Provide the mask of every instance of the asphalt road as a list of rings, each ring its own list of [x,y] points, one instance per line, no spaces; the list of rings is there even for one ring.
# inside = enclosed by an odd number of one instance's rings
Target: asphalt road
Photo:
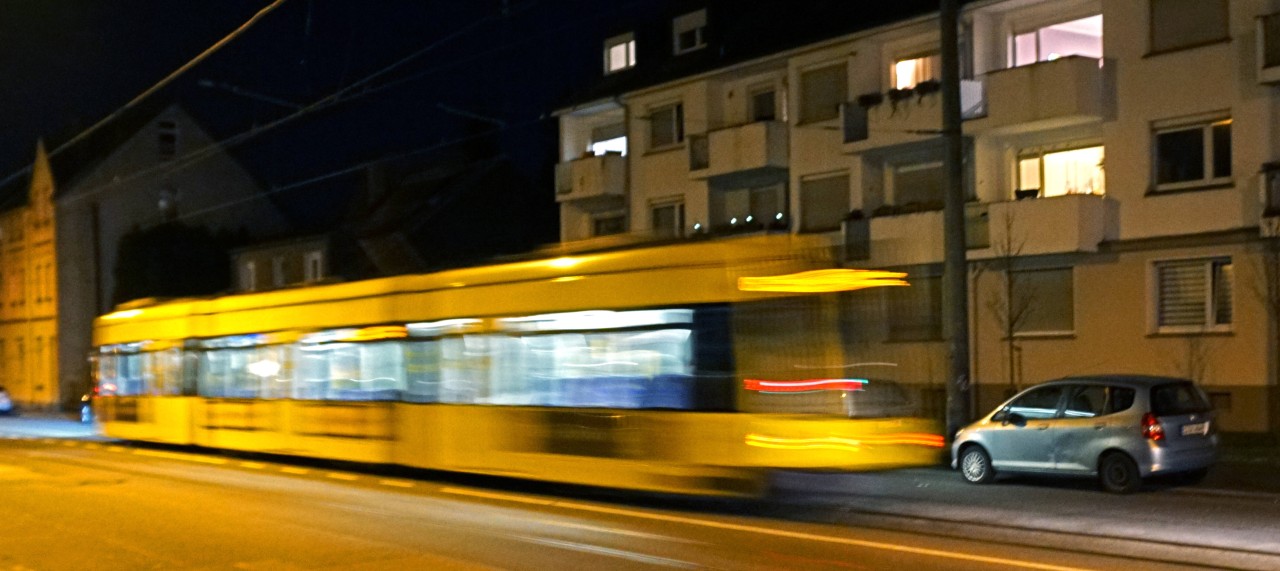
[[[0,418],[0,569],[258,569],[622,569],[667,567],[694,569],[1171,569],[1201,566],[1265,569],[1280,568],[1280,526],[1280,495],[1231,496],[1167,486],[1122,498],[1100,494],[1087,485],[1057,481],[1013,481],[990,487],[969,487],[944,470],[923,470],[861,475],[788,474],[779,479],[779,493],[765,501],[690,500],[521,484],[509,481],[394,472],[257,457],[233,457],[167,448],[131,446],[99,439],[72,424]]]

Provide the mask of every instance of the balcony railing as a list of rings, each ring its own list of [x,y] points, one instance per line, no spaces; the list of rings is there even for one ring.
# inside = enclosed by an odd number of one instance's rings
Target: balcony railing
[[[626,157],[618,153],[609,152],[602,155],[592,156],[557,164],[555,174],[556,198],[557,202],[610,196],[619,197],[624,196],[626,191]]]

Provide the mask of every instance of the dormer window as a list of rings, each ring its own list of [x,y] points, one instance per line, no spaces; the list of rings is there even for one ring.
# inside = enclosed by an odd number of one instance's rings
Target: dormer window
[[[604,45],[604,73],[609,74],[628,69],[636,65],[636,45],[633,33],[627,33],[607,39]]]
[[[173,160],[177,152],[177,127],[175,122],[171,121],[160,121],[157,126],[157,147],[158,157],[160,161],[168,161]]]
[[[704,32],[706,25],[706,10],[705,9],[680,16],[673,20],[673,54],[679,55],[706,47]]]

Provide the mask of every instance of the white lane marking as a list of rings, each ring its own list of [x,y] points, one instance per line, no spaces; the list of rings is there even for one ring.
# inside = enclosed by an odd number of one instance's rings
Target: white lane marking
[[[383,479],[378,481],[379,484],[386,486],[396,487],[403,488],[412,488],[416,486],[413,482],[398,480],[393,480]]]
[[[244,461],[238,464],[240,467],[252,469],[262,469],[266,468],[266,464],[255,462]]]
[[[328,472],[330,473],[326,473],[326,477],[333,479],[347,481],[355,481],[359,479],[359,477],[355,475],[350,474],[333,472]]]
[[[300,475],[309,473],[309,470],[301,468],[291,467],[282,467],[281,472]]]
[[[641,563],[662,565],[688,569],[699,569],[703,567],[689,562],[649,555],[628,551],[597,546],[553,539],[519,535],[512,535],[513,538],[539,544],[633,560]]]
[[[681,543],[702,545],[706,543],[698,541],[662,535],[623,529],[575,523],[545,519],[539,519],[534,521],[554,526],[592,531],[650,539],[677,542]]]
[[[219,465],[224,465],[230,462],[226,459],[222,458],[215,458],[162,451],[138,449],[133,451],[134,455],[153,457],[192,462]]]
[[[970,561],[1046,571],[1086,571],[1082,568],[1045,564],[1028,561],[922,548],[896,544],[766,528],[748,525],[719,522],[688,517],[650,513],[624,509],[549,500],[539,500],[504,494],[474,491],[460,488],[444,487],[439,490],[443,493],[557,507],[567,509],[631,517],[780,537],[855,546],[956,560]]]

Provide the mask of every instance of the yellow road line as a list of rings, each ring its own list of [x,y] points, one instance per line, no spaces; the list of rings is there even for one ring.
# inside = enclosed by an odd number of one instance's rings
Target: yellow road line
[[[330,472],[325,476],[332,479],[348,481],[355,481],[360,478],[356,475],[344,473]]]
[[[638,511],[576,503],[534,499],[511,495],[476,491],[450,487],[440,488],[442,493],[556,507],[567,509],[632,517],[772,536],[854,546],[964,561],[970,561],[1045,571],[1085,571],[1084,568],[1045,564],[1021,560],[961,553],[882,542],[830,536],[705,520],[683,516],[649,513]]]
[[[220,458],[216,458],[185,454],[162,451],[139,449],[132,451],[134,455],[153,457],[207,464],[222,465],[229,463],[228,459]]]
[[[240,462],[238,466],[251,469],[264,469],[267,465],[262,463],[256,462],[249,462]]]
[[[291,467],[281,467],[281,471],[285,473],[302,475],[300,474],[308,474],[309,470],[301,468]]]
[[[416,485],[412,482],[397,480],[393,480],[381,479],[378,483],[385,486],[389,486],[403,488],[412,488]]]

